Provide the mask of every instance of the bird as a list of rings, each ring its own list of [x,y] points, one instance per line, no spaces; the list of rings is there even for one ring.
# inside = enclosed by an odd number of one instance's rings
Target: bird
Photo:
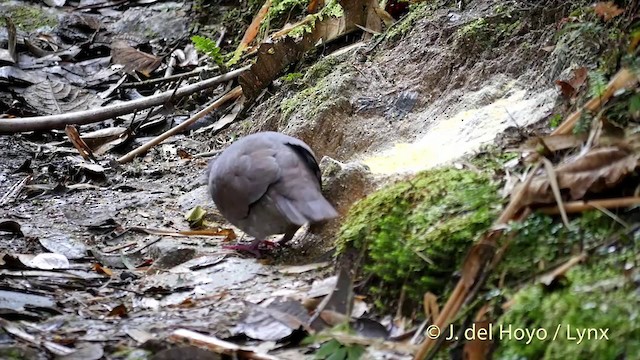
[[[315,156],[311,148],[301,140],[278,132],[267,131],[255,133],[241,138],[234,142],[208,164],[208,188],[212,199],[221,215],[235,226],[255,239],[250,245],[236,244],[224,248],[247,252],[257,257],[261,257],[260,246],[269,235],[284,234],[275,245],[280,247],[290,240],[301,226],[308,223],[317,223],[337,217],[338,213],[321,192],[322,182],[321,173]]]

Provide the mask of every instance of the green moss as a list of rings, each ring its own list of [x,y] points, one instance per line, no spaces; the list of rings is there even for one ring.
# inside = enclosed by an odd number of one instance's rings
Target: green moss
[[[431,2],[422,2],[410,5],[409,12],[406,16],[402,18],[399,22],[395,24],[387,31],[385,35],[387,39],[396,39],[403,36],[409,32],[413,27],[416,22],[420,19],[430,16],[433,12],[435,5]]]
[[[280,106],[282,117],[285,121],[297,110],[304,109],[305,115],[312,118],[319,113],[325,108],[338,99],[336,86],[340,83],[335,81],[334,77],[328,76],[334,72],[338,74],[345,69],[341,67],[339,60],[334,57],[330,57],[319,61],[307,70],[302,79],[303,84],[313,84],[305,89],[300,91],[293,96],[281,101]],[[347,73],[336,75],[342,77]]]
[[[589,248],[609,237],[613,232],[619,228],[618,224],[602,212],[593,210],[586,212],[570,219],[568,228],[561,222],[559,218],[537,213],[530,216],[522,223],[512,224],[512,230],[517,232],[495,275],[515,282],[532,275],[536,269],[551,267],[559,261],[569,258],[578,248]]]
[[[294,82],[302,78],[304,74],[297,72],[294,73],[290,73],[283,76],[282,75],[282,80],[286,82]]]
[[[461,28],[457,32],[458,37],[464,37],[475,38],[479,36],[488,26],[487,21],[483,18],[479,18],[470,22]]]
[[[429,291],[441,294],[447,284],[452,272],[456,270],[468,247],[478,236],[491,225],[500,206],[496,186],[486,175],[470,171],[443,168],[420,173],[410,181],[401,181],[373,193],[353,206],[339,233],[338,253],[344,253],[347,248],[365,249],[367,258],[364,268],[364,276],[373,275],[378,282],[369,289],[381,299],[398,299],[402,290],[411,304],[419,304],[425,292]],[[388,307],[392,305],[390,301],[377,301],[378,306]]]
[[[56,17],[48,13],[39,6],[21,5],[19,6],[8,7],[5,17],[6,16],[10,17],[14,23],[16,27],[25,31],[32,31],[42,27],[54,27],[59,23]],[[4,17],[0,17],[0,26],[7,26]]]
[[[531,286],[521,291],[515,296],[513,305],[500,320],[496,327],[499,331],[499,326],[517,328],[539,329],[544,327],[549,337],[542,341],[534,338],[531,342],[503,339],[494,355],[494,359],[516,359],[520,360],[535,359],[607,359],[636,358],[640,351],[640,296],[633,286],[625,286],[626,280],[620,271],[614,271],[611,267],[605,270],[600,267],[577,268],[568,273],[568,280],[573,283],[570,287],[549,293],[540,286]],[[599,330],[588,332],[593,337],[578,343],[577,329],[607,329],[608,339],[602,338]],[[560,328],[556,340],[552,339],[559,324]]]

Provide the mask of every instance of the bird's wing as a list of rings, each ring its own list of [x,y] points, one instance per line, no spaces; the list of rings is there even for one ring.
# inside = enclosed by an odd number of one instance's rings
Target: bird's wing
[[[333,207],[324,197],[321,192],[320,172],[313,154],[297,144],[288,143],[282,150],[278,151],[275,158],[280,170],[280,177],[278,182],[272,185],[269,194],[276,204],[281,213],[292,223],[299,225],[309,222],[316,222],[336,217],[337,213]]]
[[[236,147],[228,153],[224,153],[215,161],[211,170],[210,186],[213,199],[223,214],[228,217],[230,221],[241,219],[248,215],[251,204],[262,198],[272,184],[279,180],[281,171],[275,159],[277,147],[267,142],[255,142]]]

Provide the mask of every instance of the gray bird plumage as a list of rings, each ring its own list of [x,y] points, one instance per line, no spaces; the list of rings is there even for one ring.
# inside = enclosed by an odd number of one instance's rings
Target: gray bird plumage
[[[208,173],[210,194],[219,211],[228,221],[256,239],[252,245],[256,250],[260,241],[269,235],[286,233],[281,243],[288,241],[302,224],[318,222],[337,217],[337,212],[321,193],[321,179],[320,172],[315,156],[309,146],[300,140],[277,132],[260,132],[242,138],[233,143],[209,164]]]

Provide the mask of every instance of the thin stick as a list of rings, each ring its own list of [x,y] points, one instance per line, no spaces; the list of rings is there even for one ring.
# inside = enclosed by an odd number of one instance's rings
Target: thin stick
[[[66,125],[73,124],[80,125],[94,123],[151,107],[164,104],[168,100],[172,98],[179,98],[199,92],[216,84],[230,80],[237,77],[250,67],[247,66],[210,79],[186,86],[176,91],[172,90],[159,94],[139,99],[98,108],[82,111],[54,115],[22,118],[0,119],[0,134],[8,134],[20,132],[49,130],[54,129],[63,129]]]
[[[598,207],[607,209],[614,208],[627,207],[635,205],[640,205],[640,197],[623,197],[625,198],[606,199],[602,200],[582,201],[567,202],[563,204],[564,208],[567,213],[578,213],[593,209]],[[550,207],[545,207],[537,209],[536,211],[546,214],[555,215],[560,213],[560,209],[556,206],[552,206]]]
[[[185,129],[193,123],[215,109],[216,109],[228,101],[240,97],[242,94],[242,88],[238,86],[207,107],[202,110],[189,119],[180,124],[128,153],[117,160],[120,164],[125,163],[130,161],[137,156],[147,151],[156,145],[167,139],[167,138],[180,132]]]

